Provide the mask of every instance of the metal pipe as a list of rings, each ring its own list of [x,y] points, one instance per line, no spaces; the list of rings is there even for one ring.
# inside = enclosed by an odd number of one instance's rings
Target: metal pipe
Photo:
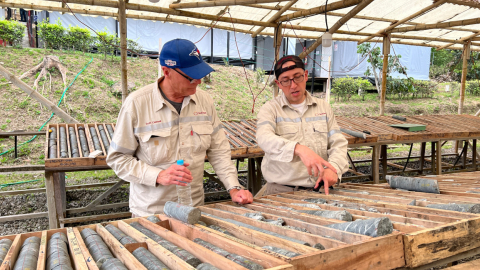
[[[78,147],[76,133],[74,128],[72,127],[68,127],[70,139],[71,152],[71,156],[75,158],[76,157],[80,157]]]

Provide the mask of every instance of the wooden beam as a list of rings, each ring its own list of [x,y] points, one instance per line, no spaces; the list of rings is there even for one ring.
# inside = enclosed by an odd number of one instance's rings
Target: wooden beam
[[[466,84],[466,80],[468,69],[468,61],[467,61],[470,57],[470,44],[469,42],[464,45],[464,47],[462,55],[463,62],[462,63],[462,72],[461,83],[460,96],[459,101],[458,114],[462,114],[463,113],[463,109],[465,94]]]
[[[125,0],[118,0],[119,4],[118,11],[118,17],[120,32],[120,36],[121,58],[121,77],[122,99],[122,104],[128,96],[127,77],[127,30],[126,13],[125,4],[126,6]]]
[[[293,0],[289,2],[281,9],[267,21],[273,23],[274,22],[286,11],[293,5],[297,2],[297,0]],[[262,31],[267,27],[260,27],[251,35],[253,39],[255,37]]]
[[[307,10],[298,11],[293,13],[282,16],[277,20],[280,22],[287,21],[307,16],[321,14],[325,12],[326,10],[331,11],[350,7],[358,4],[363,0],[342,0],[335,2],[327,5],[327,6],[323,5]]]
[[[55,198],[54,177],[52,172],[46,172],[45,175],[46,180],[45,181],[46,190],[47,204],[49,223],[49,227],[50,229],[54,229],[59,228],[59,220],[58,220],[56,207]]]
[[[480,23],[480,18],[472,18],[474,19],[469,19],[456,21],[452,21],[440,23],[428,24],[420,24],[413,26],[403,27],[395,29],[390,30],[391,33],[399,32],[418,31],[432,29],[440,29],[448,27],[459,26],[478,24]]]
[[[380,107],[380,111],[379,115],[382,116],[384,115],[385,109],[386,86],[387,81],[388,61],[390,50],[390,37],[388,34],[387,36],[383,38],[383,53],[384,57],[383,59],[382,80],[381,90]]]
[[[480,3],[472,1],[456,0],[448,0],[448,3],[459,5],[462,5],[471,7],[475,8],[480,9]]]
[[[379,34],[384,34],[395,28],[395,27],[413,19],[445,3],[448,0],[439,0],[433,4],[428,6],[417,12],[395,23],[384,29],[377,32]],[[359,45],[373,38],[373,36],[369,36],[368,38],[362,40],[357,44]]]
[[[350,19],[362,10],[372,2],[374,0],[364,0],[356,6],[351,10],[343,17],[339,20],[330,28],[328,32],[331,34],[335,33],[338,29],[342,26]],[[322,43],[322,39],[323,35],[322,35],[308,48],[298,56],[301,58],[303,58],[314,50]]]
[[[69,115],[49,100],[44,97],[21,80],[20,80],[1,65],[0,66],[0,74],[4,76],[7,80],[11,82],[22,90],[26,93],[32,98],[38,101],[48,109],[54,113],[63,120],[67,123],[79,123],[78,121]]]
[[[212,7],[217,6],[238,5],[254,4],[259,3],[267,3],[278,2],[278,0],[218,0],[214,1],[209,1],[193,2],[177,3],[173,3],[169,5],[169,8],[173,9],[188,8],[193,8]]]
[[[471,39],[475,37],[480,35],[480,31],[478,32],[477,32],[473,34],[466,37],[460,38],[458,41],[462,42],[467,40],[470,40],[470,41],[469,41],[471,45],[471,41],[470,38]],[[455,44],[451,43],[440,47],[438,50],[447,48]]]

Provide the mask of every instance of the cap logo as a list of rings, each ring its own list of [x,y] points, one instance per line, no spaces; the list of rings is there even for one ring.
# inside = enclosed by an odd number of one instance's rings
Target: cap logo
[[[200,57],[200,51],[195,47],[189,55],[190,56],[195,56],[199,59],[197,60],[201,60]]]
[[[169,66],[175,66],[176,65],[176,61],[169,60],[165,60],[165,64]]]

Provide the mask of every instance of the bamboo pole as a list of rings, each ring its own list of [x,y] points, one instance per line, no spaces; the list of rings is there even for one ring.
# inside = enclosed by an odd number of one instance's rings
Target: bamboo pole
[[[396,23],[398,20],[368,16],[361,15],[357,15],[352,18],[372,21]],[[258,8],[262,9],[275,10],[279,10],[283,8],[285,6],[281,5],[277,5],[273,6],[269,5],[253,4],[249,4],[251,5],[244,5],[246,6]],[[477,29],[464,28],[450,27],[446,27],[445,29],[451,30],[471,32],[476,32],[479,30]],[[346,15],[346,13],[336,12],[327,12],[327,15],[330,16],[342,17]],[[292,11],[304,11],[305,9],[291,7],[287,10]],[[411,22],[405,22],[405,24],[414,25],[422,25],[421,23]]]
[[[403,24],[408,21],[412,20],[412,19],[421,15],[445,3],[448,0],[439,0],[433,4],[428,6],[417,12],[395,23],[384,29],[377,32],[379,34],[383,34],[388,32],[393,29],[397,26]],[[373,38],[373,36],[369,36],[369,37],[362,40],[357,44],[359,45]]]
[[[448,2],[452,4],[461,5],[467,6],[475,8],[480,9],[480,4],[478,2],[470,1],[454,0],[449,0]]]
[[[471,43],[471,39],[479,35],[480,35],[480,31],[478,32],[477,32],[473,34],[466,37],[464,37],[458,40],[458,41],[462,42],[468,40],[469,40],[470,44]],[[447,48],[455,44],[451,43],[446,45],[441,46],[438,50]]]
[[[78,121],[69,115],[39,93],[34,90],[24,82],[20,80],[1,65],[0,66],[0,74],[4,76],[7,80],[11,82],[22,90],[34,99],[38,101],[48,109],[54,113],[63,120],[67,123],[79,123]]]
[[[343,17],[339,20],[330,28],[328,32],[331,34],[335,33],[338,29],[342,26],[350,19],[362,10],[372,2],[374,0],[364,0],[352,9]],[[318,38],[317,39],[312,45],[299,55],[300,58],[303,58],[314,50],[322,43],[322,39],[323,35]]]
[[[388,63],[388,59],[390,51],[390,38],[391,37],[387,36],[383,38],[383,51],[384,57],[383,61],[382,78],[381,98],[380,103],[380,116],[384,116],[385,107],[386,87],[387,79]]]
[[[238,5],[252,4],[261,3],[267,3],[278,2],[278,0],[218,0],[214,1],[210,1],[194,2],[176,3],[169,4],[169,8],[173,9],[188,8],[193,8],[212,7],[217,6]]]
[[[168,22],[173,22],[196,25],[198,26],[211,27],[212,23],[207,23],[188,20],[190,19],[182,19],[167,17],[139,15],[140,14],[126,14],[126,18],[149,20]],[[0,6],[18,8],[44,10],[63,12],[70,12],[70,10],[58,7],[42,6],[26,4],[6,3],[0,3]],[[392,38],[396,38],[418,40],[423,40],[462,44],[465,42],[458,40],[453,40],[438,38],[432,38],[421,36],[392,35]],[[87,9],[72,9],[72,12],[78,14],[83,14],[97,16],[117,17],[118,13],[98,11],[91,11]],[[287,24],[283,24],[284,28],[290,29],[319,32],[326,32],[325,28],[312,27]],[[341,30],[337,30],[336,33],[341,34],[364,36],[368,36],[372,35],[380,37],[383,35],[373,33],[353,32]],[[214,28],[245,33],[252,35],[253,31],[224,26],[216,24]],[[268,25],[268,27],[276,27],[275,23],[261,22],[258,24],[254,23],[253,26],[263,26]],[[108,1],[103,0],[99,3],[111,6],[111,3],[103,3]],[[268,35],[273,36],[273,33],[259,33],[259,35]],[[317,39],[319,36],[312,36],[308,39]],[[57,2],[61,0],[46,0],[49,1]],[[85,0],[72,0],[75,2],[83,1]],[[417,45],[422,46],[422,45],[416,44],[406,44],[409,45]],[[480,44],[473,44],[471,45],[480,46]],[[128,9],[129,4],[126,4],[126,8]],[[219,18],[214,16],[215,21]],[[230,23],[229,17],[226,22]],[[429,47],[433,47],[435,46],[423,45]],[[289,37],[296,37],[294,34]],[[233,19],[234,23],[237,19]]]
[[[432,29],[440,29],[448,27],[456,26],[460,26],[476,24],[480,23],[480,18],[472,18],[474,19],[469,19],[456,21],[452,21],[440,23],[430,24],[420,24],[413,26],[404,27],[395,29],[390,30],[391,33],[399,32],[418,31]]]
[[[279,22],[292,20],[298,18],[307,16],[311,15],[315,15],[323,13],[327,10],[333,11],[334,10],[346,8],[359,4],[362,0],[342,0],[327,5],[327,7],[325,7],[325,5],[318,6],[318,7],[307,10],[298,11],[293,13],[281,16],[277,21]]]
[[[121,57],[121,76],[122,98],[122,104],[128,96],[127,67],[127,31],[126,12],[125,8],[126,0],[118,0],[119,4],[118,13],[118,19],[120,27],[120,35]]]
[[[293,0],[289,2],[281,9],[268,20],[268,22],[272,23],[276,21],[279,17],[293,5],[297,2],[297,0]],[[255,37],[259,34],[259,33],[265,29],[267,27],[260,27],[251,35],[253,39]]]
[[[278,26],[275,32],[274,39],[275,59],[275,63],[277,62],[279,58],[279,54],[282,41],[283,37],[282,34],[282,24],[278,24]],[[279,88],[277,84],[274,84],[273,91],[274,97],[277,97],[279,92]]]
[[[466,78],[468,70],[467,68],[468,66],[468,61],[467,61],[470,57],[470,50],[469,48],[470,44],[468,41],[464,46],[464,48],[462,56],[463,59],[462,70],[461,84],[460,95],[459,103],[458,114],[462,114],[463,113],[463,109],[465,94],[466,82]]]

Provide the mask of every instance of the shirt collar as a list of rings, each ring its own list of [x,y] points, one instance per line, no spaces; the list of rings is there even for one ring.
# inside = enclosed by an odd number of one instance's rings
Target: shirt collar
[[[315,100],[308,91],[305,91],[306,95],[306,104],[307,106],[316,105],[317,103]],[[283,95],[283,91],[281,94],[280,92],[281,97],[280,99],[280,103],[281,107],[283,107],[287,106],[293,109],[291,105],[284,94]]]
[[[156,82],[153,89],[154,91],[153,95],[154,99],[155,100],[159,100],[159,102],[154,102],[154,111],[158,111],[163,108],[164,105],[166,105],[166,102],[162,95],[160,91],[159,84],[161,82],[164,80],[164,76],[161,76]],[[183,101],[182,109],[188,105],[191,99],[196,105],[198,98],[196,94],[185,97]]]

